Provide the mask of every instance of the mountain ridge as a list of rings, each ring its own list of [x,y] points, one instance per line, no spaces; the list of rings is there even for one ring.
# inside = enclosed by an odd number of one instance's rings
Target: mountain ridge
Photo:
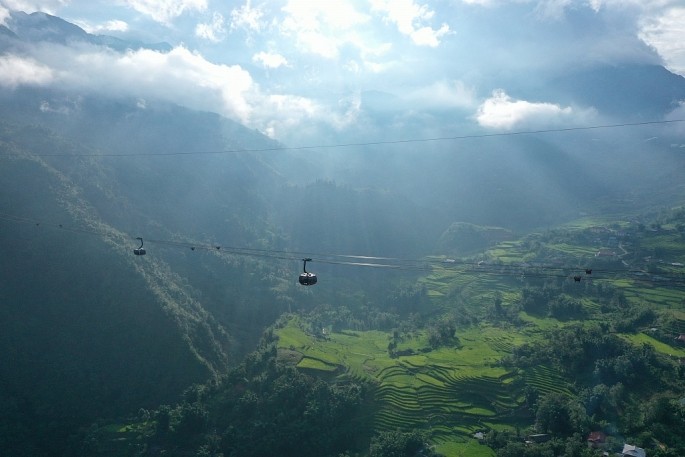
[[[129,49],[133,50],[146,49],[162,52],[169,52],[173,47],[165,42],[149,44],[138,41],[130,41],[107,35],[95,35],[87,32],[79,26],[58,17],[42,12],[26,13],[22,11],[11,11],[5,26],[1,26],[3,34],[19,41],[29,43],[49,42],[58,44],[67,45],[78,42],[108,47],[119,52],[123,52]],[[6,32],[11,31],[11,35]]]

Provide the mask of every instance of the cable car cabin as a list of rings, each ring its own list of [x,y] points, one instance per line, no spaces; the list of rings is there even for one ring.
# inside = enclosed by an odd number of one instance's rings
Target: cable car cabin
[[[146,250],[143,247],[143,239],[140,237],[139,237],[135,239],[137,239],[141,241],[141,245],[133,250],[134,254],[138,256],[139,255],[144,255],[146,254]]]
[[[315,274],[306,272],[299,275],[299,283],[306,286],[315,285],[317,282],[317,277]]]
[[[303,266],[303,272],[299,276],[299,284],[306,286],[315,285],[317,282],[317,278],[316,274],[307,272],[306,269],[306,265],[307,261],[311,261],[311,258],[302,259],[304,263]]]

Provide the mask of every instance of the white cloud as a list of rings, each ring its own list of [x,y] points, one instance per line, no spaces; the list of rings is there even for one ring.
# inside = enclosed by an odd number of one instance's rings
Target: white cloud
[[[415,44],[424,46],[437,47],[440,43],[440,39],[451,31],[449,26],[443,23],[439,29],[434,29],[430,26],[425,24],[430,23],[435,15],[435,11],[431,10],[428,6],[416,4],[413,0],[371,0],[372,9],[386,14],[386,19],[396,25],[400,33],[409,36]]]
[[[12,88],[15,88],[21,85],[44,85],[50,83],[53,79],[53,73],[49,68],[34,60],[9,54],[0,56],[0,86]]]
[[[128,30],[128,25],[126,22],[119,20],[110,20],[105,23],[100,27],[98,31],[107,31],[124,32]]]
[[[251,4],[251,0],[247,0],[245,4],[239,8],[231,10],[231,29],[235,29],[242,28],[251,31],[259,32],[262,28],[262,19],[264,15],[264,11],[259,7],[253,8]]]
[[[650,17],[644,17],[641,23],[641,28],[639,33],[639,37],[648,44],[656,49],[665,62],[666,66],[671,70],[685,76],[685,7],[670,7]]]
[[[353,5],[346,1],[328,2],[312,2],[308,0],[288,0],[287,4],[283,7],[283,11],[288,15],[291,20],[304,29],[309,30],[316,30],[328,28],[336,30],[348,30],[360,24],[367,22],[369,18],[355,9]]]
[[[450,29],[445,23],[437,30],[435,30],[430,27],[422,27],[416,30],[410,35],[415,44],[422,46],[436,47],[439,46],[441,37],[449,33]]]
[[[466,85],[461,81],[439,81],[427,86],[416,90],[408,94],[406,98],[411,102],[413,107],[419,107],[445,109],[458,109],[471,108],[477,105],[475,94],[474,90]]]
[[[121,90],[128,86],[136,91],[135,95],[177,100],[187,106],[219,112],[245,122],[249,121],[251,113],[250,103],[246,99],[248,92],[253,89],[253,82],[248,72],[237,66],[217,65],[206,60],[200,55],[178,46],[168,53],[163,53],[147,50],[142,50],[114,56],[110,59],[103,59],[101,54],[80,55],[79,60],[94,70],[89,74],[91,84],[101,78],[106,78],[108,84],[117,84]],[[116,83],[111,81],[112,77],[107,76],[110,72],[124,79]]]
[[[51,101],[43,100],[40,105],[39,110],[44,113],[51,113],[55,114],[68,115],[80,108],[81,101],[81,97],[69,97],[56,101]]]
[[[536,13],[543,18],[559,20],[564,17],[567,8],[575,5],[573,0],[542,0],[538,2],[536,9]],[[575,2],[576,6],[579,2]]]
[[[259,63],[266,68],[274,69],[283,66],[287,66],[288,62],[286,58],[281,55],[277,53],[271,52],[263,52],[263,51],[254,55],[252,59],[254,62]]]
[[[362,76],[366,72],[373,74],[378,74],[388,72],[393,66],[397,65],[397,62],[391,61],[379,62],[373,58],[369,58],[369,56],[363,55],[361,61],[353,59],[348,60],[346,63],[342,64],[342,68],[353,74]]]
[[[219,12],[215,12],[212,17],[212,21],[209,23],[201,23],[196,26],[195,32],[196,36],[203,38],[215,43],[221,41],[225,37],[226,31],[224,24],[224,18]]]
[[[0,25],[5,25],[5,22],[8,17],[9,19],[10,12],[9,10],[5,8],[1,3],[0,5]]]
[[[491,97],[484,101],[478,109],[475,117],[480,126],[499,129],[510,129],[524,125],[550,125],[569,118],[573,113],[571,106],[562,108],[558,105],[549,103],[530,102],[523,100],[514,100],[502,90],[495,90]]]
[[[2,6],[12,11],[23,11],[27,12],[42,11],[51,14],[55,14],[58,9],[68,4],[70,0],[0,0],[0,10]]]
[[[178,17],[188,10],[192,10],[203,11],[207,9],[207,0],[125,0],[128,5],[137,11],[150,17],[154,20],[161,23],[168,24],[174,19]]]
[[[262,131],[272,137],[277,137],[298,142],[302,141],[303,128],[305,125],[312,126],[319,123],[328,125],[338,130],[348,127],[356,121],[360,112],[361,104],[360,98],[356,96],[339,100],[337,107],[325,106],[311,99],[299,96],[275,94],[264,97],[260,110],[269,110],[264,119],[268,119]]]
[[[332,108],[310,98],[288,93],[265,92],[253,79],[249,72],[237,65],[216,64],[206,60],[203,56],[184,47],[177,47],[166,53],[146,49],[130,50],[125,53],[87,44],[66,46],[52,43],[45,43],[32,48],[32,59],[10,56],[0,57],[0,86],[11,87],[31,84],[54,85],[66,90],[75,89],[81,94],[102,93],[112,97],[125,97],[138,100],[137,106],[143,110],[149,100],[163,100],[198,110],[215,112],[252,127],[282,138],[298,130],[294,127],[304,125],[325,124],[339,129],[354,121],[358,109],[353,102]],[[60,108],[45,103],[42,109],[55,112]],[[277,59],[278,54],[265,54],[265,60]]]
[[[26,74],[22,81],[38,83],[52,82],[63,88],[77,89],[81,93],[92,92],[143,99],[162,99],[195,109],[216,112],[244,123],[250,123],[252,112],[251,99],[257,89],[249,73],[237,65],[212,64],[199,54],[179,46],[166,53],[145,49],[120,53],[105,48],[84,44],[72,47],[46,43],[34,49],[34,59],[38,62],[30,61],[24,64],[25,71],[21,73],[15,70],[16,62],[10,62],[10,75],[16,79],[18,74]]]
[[[75,19],[74,23],[83,29],[87,32],[91,34],[99,34],[111,32],[124,32],[128,31],[128,25],[125,21],[119,20],[111,20],[101,24],[92,24],[86,21],[76,20]]]
[[[358,12],[350,3],[341,1],[331,2],[313,2],[306,0],[289,0],[283,8],[285,16],[280,25],[281,33],[287,36],[293,36],[297,44],[302,51],[315,54],[330,59],[337,58],[340,52],[340,48],[346,44],[352,44],[356,47],[364,47],[364,41],[359,37],[356,28],[370,19],[367,15]]]

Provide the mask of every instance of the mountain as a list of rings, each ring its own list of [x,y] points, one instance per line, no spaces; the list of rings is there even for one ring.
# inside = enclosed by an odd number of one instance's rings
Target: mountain
[[[296,279],[301,267],[300,254],[285,256],[278,251],[365,252],[377,248],[400,253],[402,245],[428,246],[430,237],[417,244],[418,228],[410,225],[412,213],[402,201],[377,191],[360,191],[324,181],[298,186],[280,172],[268,154],[238,152],[242,149],[267,149],[275,147],[274,141],[215,114],[196,112],[162,102],[149,102],[142,108],[136,100],[108,99],[50,91],[20,89],[2,92],[0,132],[0,242],[5,246],[0,283],[3,318],[0,322],[0,368],[1,402],[12,405],[0,418],[0,445],[21,455],[60,455],[71,448],[70,435],[101,417],[119,417],[176,400],[188,386],[218,378],[256,344],[263,329],[289,308],[309,308],[319,300],[350,302],[365,294],[380,301],[385,291],[372,287],[379,275],[358,271],[320,270],[335,287],[324,287],[316,297],[298,288]],[[144,257],[132,255],[142,235],[147,253]],[[360,220],[365,220],[368,229],[360,236]],[[202,151],[238,151],[214,154]]]
[[[658,119],[676,109],[685,99],[685,78],[670,72],[666,68],[656,65],[633,65],[611,66],[607,65],[590,68],[582,68],[551,81],[551,85],[559,98],[569,103],[594,107],[602,113],[628,120],[649,120]]]
[[[626,219],[642,211],[683,204],[685,197],[679,135],[662,126],[524,135],[491,135],[472,130],[474,138],[347,147],[294,150],[234,121],[151,98],[142,100],[54,87],[0,88],[0,271],[0,448],[13,450],[16,455],[67,455],[79,442],[79,433],[101,418],[122,417],[178,401],[189,386],[219,380],[258,344],[262,331],[287,310],[305,312],[324,304],[373,316],[377,322],[390,319],[384,305],[401,296],[411,308],[417,269],[363,268],[357,255],[420,260],[431,254],[476,253],[496,241],[587,217]],[[597,67],[557,79],[546,91],[564,102],[594,107],[618,119],[659,118],[683,98],[684,81],[660,67]],[[15,13],[1,30],[0,46],[10,50],[44,42],[107,46],[119,51],[137,46],[166,51],[166,45],[148,45],[88,34],[78,27],[51,15]],[[369,126],[386,139],[396,138],[388,120],[402,110],[401,99],[388,93],[371,92],[361,95],[373,115]],[[301,257],[316,257],[308,267],[320,275],[316,289],[299,287],[296,279],[302,268]],[[436,121],[435,113],[415,115],[419,128]],[[147,255],[133,255],[142,237]],[[436,129],[449,129],[449,119],[440,119]]]
[[[3,317],[0,321],[2,403],[13,406],[3,410],[0,420],[4,433],[0,437],[4,450],[26,445],[26,455],[60,455],[68,446],[69,436],[98,417],[123,415],[142,407],[150,407],[174,400],[188,385],[219,376],[227,367],[232,349],[229,335],[200,305],[179,277],[158,259],[136,261],[126,236],[104,220],[89,200],[92,196],[85,184],[34,155],[38,148],[48,146],[55,152],[75,149],[44,129],[27,127],[22,129],[2,124],[0,150],[17,154],[12,159],[2,158],[2,243],[5,254],[1,263],[0,293]],[[40,221],[30,223],[13,215],[39,217]],[[90,175],[98,177],[98,171],[91,167]],[[106,181],[98,183],[105,192]]]
[[[3,35],[25,43],[32,43],[47,42],[68,45],[79,43],[87,43],[107,47],[122,52],[127,50],[148,49],[164,52],[171,50],[171,46],[166,43],[145,44],[139,41],[129,41],[106,35],[96,35],[90,34],[76,25],[55,16],[41,12],[27,13],[20,11],[12,11],[9,18],[6,22],[6,26],[1,26]]]
[[[4,25],[0,25],[0,34],[4,37],[14,38],[18,38],[18,36],[8,28]]]

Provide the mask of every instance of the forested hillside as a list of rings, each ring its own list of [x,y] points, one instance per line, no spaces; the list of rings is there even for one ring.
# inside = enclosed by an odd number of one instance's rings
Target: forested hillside
[[[378,247],[389,253],[403,253],[401,246],[414,245],[413,255],[427,248],[429,238],[421,242],[418,228],[408,227],[410,214],[389,196],[373,190],[358,190],[324,180],[299,185],[289,181],[261,155],[238,152],[205,156],[154,157],[154,153],[255,149],[275,143],[219,117],[166,105],[137,112],[134,103],[85,99],[67,120],[54,113],[31,115],[25,111],[40,100],[38,93],[5,94],[5,114],[14,109],[13,122],[3,122],[0,137],[2,153],[0,211],[4,252],[2,267],[2,396],[8,407],[2,415],[2,446],[21,454],[60,455],[78,444],[79,429],[102,417],[116,417],[176,400],[189,385],[214,380],[254,348],[263,330],[287,310],[308,309],[320,300],[345,301],[382,300],[385,292],[360,283],[360,278],[381,278],[352,269],[338,268],[339,284],[356,285],[325,290],[317,298],[295,287],[302,262],[279,260],[273,253],[284,250],[369,252]],[[144,239],[147,256],[133,256],[137,235]],[[358,220],[370,221],[360,238]],[[266,259],[258,254],[264,249],[271,253]],[[399,228],[389,235],[386,227]]]
[[[685,452],[681,434],[685,388],[685,347],[679,339],[685,330],[682,238],[685,212],[680,208],[634,220],[596,225],[583,220],[576,225],[502,242],[474,256],[435,262],[414,287],[407,287],[380,306],[317,306],[307,312],[286,313],[265,333],[258,349],[220,381],[193,388],[178,405],[142,412],[121,423],[89,429],[83,455],[145,455],[155,449],[179,455],[371,455],[440,455],[593,457],[605,452],[620,452],[625,444],[646,449],[649,455],[675,457]],[[594,254],[620,237],[621,257],[603,258]],[[602,437],[595,447],[587,445],[590,436]]]

